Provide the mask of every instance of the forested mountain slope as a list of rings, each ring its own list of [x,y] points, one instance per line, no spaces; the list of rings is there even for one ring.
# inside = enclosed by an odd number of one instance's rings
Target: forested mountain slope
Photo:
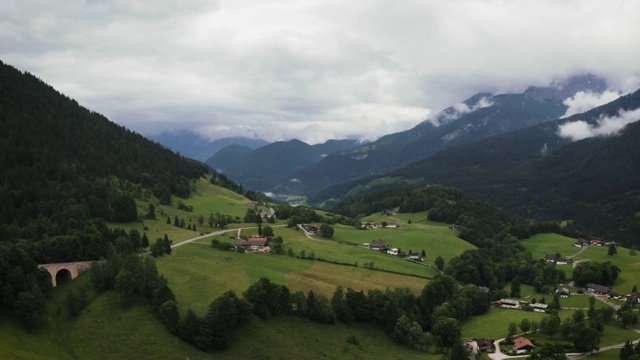
[[[628,121],[640,120],[636,109],[640,108],[640,90],[587,112],[518,131],[455,147],[442,151],[430,158],[413,164],[389,175],[386,184],[378,178],[342,185],[324,193],[325,199],[359,191],[371,191],[376,188],[399,186],[421,186],[429,184],[439,184],[456,187],[487,200],[514,214],[540,220],[573,220],[571,226],[575,229],[594,236],[607,236],[628,243],[637,242],[632,233],[640,228],[636,212],[640,211],[640,141],[640,123],[633,122],[623,128],[619,134],[594,136],[577,141],[559,135],[561,130],[566,131],[577,124],[582,128],[604,129],[626,117]]]
[[[85,260],[96,260],[107,255],[114,247],[130,240],[126,232],[107,228],[106,221],[122,222],[138,219],[135,198],[150,198],[155,195],[161,203],[169,203],[172,195],[187,197],[191,191],[191,180],[205,175],[208,171],[206,165],[187,160],[156,143],[111,122],[99,114],[84,108],[35,77],[0,62],[0,168],[0,277],[1,309],[12,309],[26,320],[38,317],[51,281],[46,271],[38,271],[36,264]]]
[[[330,140],[322,144],[310,145],[296,139],[292,140],[276,142],[254,149],[236,144],[226,146],[205,162],[210,166],[222,172],[245,187],[257,190],[266,191],[273,190],[274,186],[282,182],[289,182],[293,174],[319,161],[329,153],[354,148],[357,144],[357,140]]]
[[[459,104],[453,106],[410,130],[385,136],[376,141],[351,150],[333,154],[294,175],[300,182],[293,183],[283,182],[277,191],[308,194],[322,190],[330,186],[356,179],[385,174],[430,156],[443,149],[480,140],[495,135],[507,133],[558,118],[564,114],[569,107],[563,102],[580,91],[598,93],[605,91],[607,87],[604,81],[592,75],[573,77],[544,88],[532,87],[520,94],[499,94],[479,93]]]

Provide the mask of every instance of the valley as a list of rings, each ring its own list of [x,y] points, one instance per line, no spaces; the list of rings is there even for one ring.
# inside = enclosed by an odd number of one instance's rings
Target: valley
[[[561,100],[579,88],[530,88],[522,94],[477,96],[440,114],[441,128],[424,121],[409,132],[389,135],[365,146],[354,141],[331,141],[316,147],[294,140],[256,147],[225,147],[218,159],[237,171],[233,177],[167,149],[77,104],[34,76],[0,64],[0,121],[7,133],[0,141],[0,203],[0,358],[35,359],[101,359],[133,357],[167,359],[312,359],[467,358],[464,347],[468,339],[505,339],[504,352],[511,351],[515,337],[525,337],[537,355],[552,351],[561,359],[638,339],[638,285],[640,273],[638,246],[637,123],[629,123],[615,135],[573,141],[558,136],[558,127],[583,119],[594,125],[603,119],[631,115],[640,103],[640,91],[621,97],[611,103],[567,119],[555,119],[567,109]],[[95,260],[92,269],[53,288],[50,275],[37,264]],[[415,150],[459,125],[479,131]],[[286,188],[289,200],[323,204],[323,208],[277,201],[261,191]],[[491,120],[501,124],[499,134],[480,125]],[[613,349],[593,357],[605,359],[618,358]],[[210,151],[210,144],[199,143],[200,151]],[[605,86],[592,78],[594,87]]]

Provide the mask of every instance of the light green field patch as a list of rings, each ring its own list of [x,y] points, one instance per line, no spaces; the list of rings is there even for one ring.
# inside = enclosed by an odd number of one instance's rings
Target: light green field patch
[[[554,254],[558,253],[565,257],[574,255],[580,251],[580,248],[572,246],[575,241],[576,240],[562,235],[552,233],[545,233],[543,234],[538,234],[528,239],[520,241],[521,243],[527,250],[531,252],[534,259],[542,258],[548,254]]]

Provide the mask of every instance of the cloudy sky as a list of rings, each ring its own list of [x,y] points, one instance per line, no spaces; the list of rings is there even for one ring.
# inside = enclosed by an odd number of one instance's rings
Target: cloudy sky
[[[170,130],[191,129],[211,138],[238,136],[260,137],[270,141],[297,138],[312,144],[331,138],[376,138],[385,134],[409,129],[437,112],[480,91],[504,92],[524,90],[527,85],[543,85],[564,76],[588,72],[604,77],[614,91],[628,92],[640,88],[640,20],[640,1],[567,0],[495,1],[457,1],[299,0],[295,1],[119,0],[0,0],[0,60],[32,73],[90,109],[147,136]]]

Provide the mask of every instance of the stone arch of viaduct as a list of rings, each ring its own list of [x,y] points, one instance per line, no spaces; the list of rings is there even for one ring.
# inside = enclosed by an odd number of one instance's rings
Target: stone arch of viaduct
[[[60,271],[65,270],[70,273],[70,278],[74,279],[82,273],[90,269],[92,261],[86,261],[82,262],[60,263],[46,264],[42,264],[38,265],[38,268],[44,268],[50,273],[53,287],[57,287],[56,278]]]

